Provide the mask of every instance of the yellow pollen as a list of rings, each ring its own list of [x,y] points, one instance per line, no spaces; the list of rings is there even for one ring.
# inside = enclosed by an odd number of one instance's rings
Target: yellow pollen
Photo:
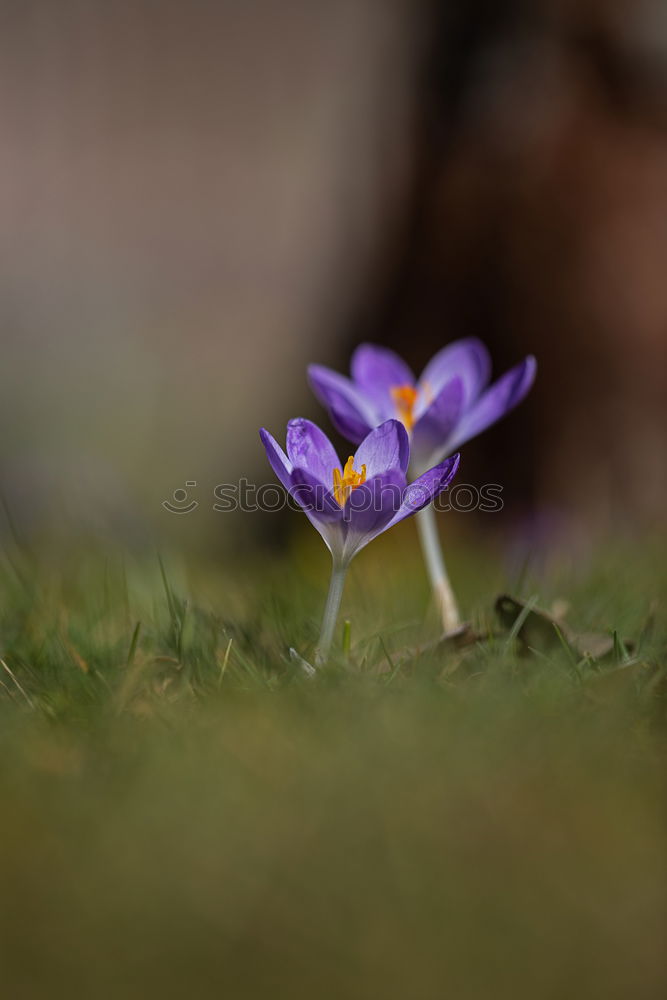
[[[345,464],[342,475],[337,468],[333,470],[333,488],[334,498],[342,509],[351,492],[366,481],[366,464],[362,465],[360,473],[356,471],[353,466],[353,456],[350,456]]]
[[[397,386],[390,388],[392,399],[396,408],[397,416],[403,423],[408,430],[411,430],[414,424],[414,418],[413,413],[418,393],[416,388],[408,384],[401,386]]]

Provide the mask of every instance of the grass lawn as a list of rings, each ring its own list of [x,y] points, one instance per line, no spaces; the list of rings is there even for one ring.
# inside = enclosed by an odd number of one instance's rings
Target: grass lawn
[[[287,655],[290,645],[311,659],[329,570],[321,542],[304,534],[289,556],[186,566],[172,556],[142,557],[102,551],[37,554],[12,544],[0,568],[0,802],[0,966],[4,997],[35,998],[307,997],[346,1000],[586,997],[623,1000],[666,996],[667,869],[664,756],[667,727],[667,550],[662,542],[622,543],[582,565],[565,563],[514,573],[494,546],[464,543],[452,553],[453,576],[478,636],[466,646],[439,646],[414,539],[408,529],[375,543],[353,563],[342,607],[351,626],[330,667],[312,679]],[[566,601],[570,633],[616,633],[604,661],[577,652],[551,624],[529,610]],[[529,603],[522,623],[502,630],[492,608],[498,593],[509,592]]]

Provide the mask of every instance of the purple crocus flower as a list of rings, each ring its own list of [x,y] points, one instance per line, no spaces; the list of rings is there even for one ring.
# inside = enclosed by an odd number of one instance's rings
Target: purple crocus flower
[[[319,665],[326,661],[340,604],[345,573],[350,561],[364,546],[389,528],[425,507],[448,486],[458,467],[459,455],[455,455],[425,472],[409,485],[406,478],[410,455],[408,432],[402,422],[395,419],[386,420],[365,436],[355,453],[342,465],[331,442],[321,429],[307,419],[290,420],[287,429],[286,454],[267,430],[261,428],[260,435],[273,470],[287,491],[303,509],[324,540],[332,555],[333,569],[316,658]]]
[[[439,461],[501,418],[520,402],[529,390],[535,377],[536,360],[529,356],[489,386],[490,358],[485,346],[479,340],[471,338],[450,343],[434,356],[417,380],[407,364],[394,351],[371,344],[362,344],[354,352],[351,363],[351,379],[321,365],[311,365],[308,370],[312,389],[328,411],[334,426],[353,443],[363,440],[370,430],[389,418],[398,418],[410,433],[413,467],[420,469]]]
[[[303,509],[323,538],[336,562],[347,565],[353,556],[378,535],[424,507],[446,488],[456,472],[459,462],[458,454],[430,469],[408,485],[406,476],[410,457],[408,434],[403,424],[394,418],[383,422],[366,436],[353,455],[342,465],[330,440],[318,426],[306,419],[293,419],[287,426],[286,454],[268,431],[262,428],[260,434],[271,466],[285,488]]]

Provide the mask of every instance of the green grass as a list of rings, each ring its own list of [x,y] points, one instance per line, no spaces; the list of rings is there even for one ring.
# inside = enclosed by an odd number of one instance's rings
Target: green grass
[[[310,659],[326,587],[327,561],[319,541],[303,534],[291,554],[188,567],[172,556],[143,558],[113,552],[36,554],[13,546],[2,560],[0,590],[0,802],[0,966],[5,997],[161,998],[180,997],[456,998],[661,997],[667,987],[664,954],[667,909],[664,792],[667,707],[664,546],[619,544],[584,567],[563,562],[512,581],[492,545],[461,544],[451,562],[464,607],[480,631],[494,625],[493,598],[506,590],[547,607],[560,598],[569,601],[568,621],[573,630],[616,632],[616,647],[604,663],[576,657],[558,638],[531,655],[508,632],[460,651],[427,647],[438,636],[410,530],[378,541],[353,564],[342,610],[350,638],[328,670],[311,680],[288,657],[290,645]],[[632,656],[622,646],[623,637],[640,643]]]

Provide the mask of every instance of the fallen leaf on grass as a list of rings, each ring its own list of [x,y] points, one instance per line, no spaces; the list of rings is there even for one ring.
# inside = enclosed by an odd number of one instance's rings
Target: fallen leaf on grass
[[[524,602],[509,595],[500,595],[496,601],[495,610],[503,628],[510,633],[514,630],[524,652],[529,653],[532,649],[545,654],[565,644],[577,661],[588,657],[594,660],[602,660],[614,654],[616,643],[613,634],[590,632],[576,634],[563,618],[559,618],[529,602]],[[634,652],[635,644],[628,640],[623,640],[623,648],[629,655]]]

